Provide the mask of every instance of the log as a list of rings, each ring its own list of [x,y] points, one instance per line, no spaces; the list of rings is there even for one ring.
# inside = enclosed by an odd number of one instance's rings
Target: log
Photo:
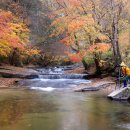
[[[95,87],[87,87],[79,89],[73,90],[76,92],[81,92],[94,91],[98,91],[102,89],[104,89],[116,83],[112,82],[109,82],[111,83],[107,83],[99,85]]]

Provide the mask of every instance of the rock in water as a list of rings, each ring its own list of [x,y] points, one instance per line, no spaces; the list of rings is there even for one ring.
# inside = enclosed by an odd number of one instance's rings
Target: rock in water
[[[124,87],[126,88],[121,88],[114,91],[108,95],[108,98],[110,98],[114,100],[126,100],[130,99],[130,87]]]

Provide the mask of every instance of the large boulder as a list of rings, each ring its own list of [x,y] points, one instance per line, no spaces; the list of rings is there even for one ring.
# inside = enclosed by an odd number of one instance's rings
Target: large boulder
[[[126,100],[130,99],[130,87],[124,87],[126,88],[121,88],[114,91],[108,95],[108,98],[110,98],[114,100]]]

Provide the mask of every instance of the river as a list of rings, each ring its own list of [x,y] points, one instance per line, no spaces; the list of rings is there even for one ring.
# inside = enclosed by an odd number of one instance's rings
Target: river
[[[73,92],[71,88],[72,88],[73,84],[76,85],[77,83],[74,79],[68,79],[69,81],[67,82],[61,78],[64,81],[60,81],[52,79],[42,79],[26,80],[27,88],[24,87],[11,89],[1,89],[0,92],[0,130],[130,130],[130,106],[129,102],[124,102],[112,101],[106,98],[106,93],[95,92],[91,92],[83,93]],[[85,79],[77,79],[78,83],[82,81],[85,82]],[[74,80],[74,81],[70,86],[70,82]],[[42,85],[36,85],[40,83]],[[44,85],[45,82],[45,87]]]

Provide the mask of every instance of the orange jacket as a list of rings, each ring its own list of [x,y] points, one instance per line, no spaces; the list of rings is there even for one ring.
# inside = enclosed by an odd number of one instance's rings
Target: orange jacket
[[[122,72],[125,76],[128,75],[130,76],[130,68],[129,68],[125,66],[123,67],[122,68]]]

